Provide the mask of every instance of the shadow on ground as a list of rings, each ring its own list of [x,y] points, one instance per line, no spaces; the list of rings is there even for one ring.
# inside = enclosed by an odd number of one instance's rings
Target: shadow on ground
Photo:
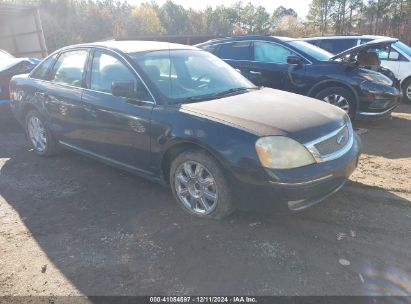
[[[34,239],[52,262],[75,287],[86,295],[210,294],[233,295],[343,295],[381,294],[411,292],[411,265],[410,261],[411,205],[405,200],[401,203],[387,196],[373,197],[349,188],[362,189],[362,185],[353,183],[325,202],[302,213],[290,216],[260,215],[238,212],[226,220],[220,222],[199,220],[187,215],[177,207],[168,189],[69,152],[48,159],[35,156],[29,149],[22,133],[17,131],[0,132],[0,159],[7,159],[0,170],[0,196],[17,212]],[[31,261],[12,261],[20,266]],[[342,260],[350,261],[348,267],[341,264]]]

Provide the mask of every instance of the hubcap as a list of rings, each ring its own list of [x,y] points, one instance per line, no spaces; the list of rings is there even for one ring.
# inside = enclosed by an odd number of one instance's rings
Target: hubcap
[[[350,105],[347,99],[343,96],[336,94],[332,94],[322,99],[326,102],[336,106],[342,109],[347,113],[349,113],[350,107]]]
[[[28,134],[31,141],[34,147],[37,151],[42,152],[46,149],[47,145],[46,131],[41,121],[38,117],[34,116],[33,116],[29,118],[28,125]]]
[[[406,92],[407,98],[411,100],[411,84],[409,84],[408,88],[407,86]]]
[[[217,186],[213,175],[204,166],[197,162],[189,161],[180,165],[177,169],[175,175],[175,189],[181,203],[192,212],[197,214],[204,215],[210,214],[216,207],[218,198]]]

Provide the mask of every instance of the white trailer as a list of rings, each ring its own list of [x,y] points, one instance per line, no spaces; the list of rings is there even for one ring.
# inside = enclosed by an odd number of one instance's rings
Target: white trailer
[[[37,7],[33,6],[29,6],[8,4],[0,4],[0,49],[5,50],[16,57],[30,57],[43,58],[47,56],[47,49],[43,32],[39,11]]]

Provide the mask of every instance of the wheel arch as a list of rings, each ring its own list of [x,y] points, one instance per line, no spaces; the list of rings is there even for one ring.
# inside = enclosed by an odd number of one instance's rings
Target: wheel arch
[[[402,80],[401,84],[401,88],[404,89],[404,86],[406,82],[411,81],[411,75]]]
[[[170,144],[162,155],[161,160],[161,179],[168,184],[170,171],[171,162],[180,154],[185,151],[192,150],[202,150],[206,152],[217,161],[218,164],[224,168],[224,163],[217,153],[208,147],[195,141],[187,140],[180,140],[174,142]]]
[[[21,118],[24,123],[24,120],[29,111],[36,111],[40,112],[40,110],[34,104],[30,103],[25,103],[22,108],[21,114]]]
[[[323,80],[325,81],[321,81],[318,83],[312,88],[310,90],[308,94],[309,97],[314,97],[322,90],[331,87],[340,87],[348,90],[354,95],[355,99],[356,106],[356,110],[358,110],[359,106],[359,98],[358,94],[351,84],[349,84],[344,82],[333,80]]]

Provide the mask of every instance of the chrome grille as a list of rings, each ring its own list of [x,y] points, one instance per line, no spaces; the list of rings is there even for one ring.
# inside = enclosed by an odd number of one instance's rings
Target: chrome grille
[[[340,157],[346,153],[350,150],[354,142],[353,137],[353,131],[351,123],[348,117],[347,117],[344,125],[340,128],[322,137],[305,144],[306,148],[312,153],[317,162],[323,162],[335,159]]]
[[[314,145],[317,150],[322,156],[334,153],[341,149],[346,145],[348,144],[349,140],[349,130],[346,124],[337,134],[325,140]]]

